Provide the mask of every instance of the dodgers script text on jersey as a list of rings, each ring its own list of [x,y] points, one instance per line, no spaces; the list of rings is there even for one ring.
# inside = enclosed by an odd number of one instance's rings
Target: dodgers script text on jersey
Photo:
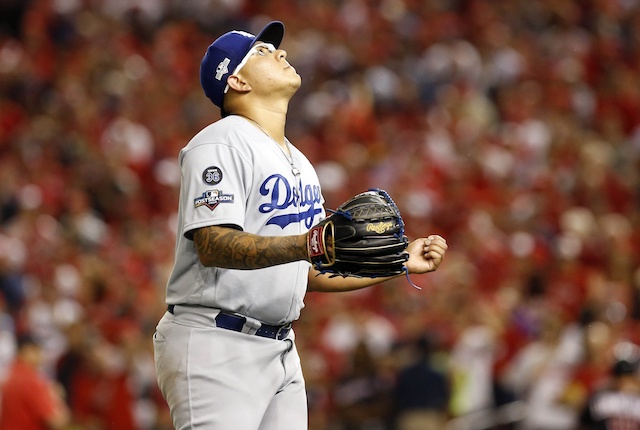
[[[260,205],[259,211],[266,214],[278,210],[290,210],[288,214],[272,216],[267,223],[269,225],[277,225],[283,228],[292,223],[304,221],[306,227],[309,228],[314,224],[314,217],[322,212],[320,188],[318,186],[304,185],[300,182],[298,187],[292,186],[286,177],[279,174],[275,174],[268,177],[263,183],[260,188],[260,193],[268,198],[267,202]]]

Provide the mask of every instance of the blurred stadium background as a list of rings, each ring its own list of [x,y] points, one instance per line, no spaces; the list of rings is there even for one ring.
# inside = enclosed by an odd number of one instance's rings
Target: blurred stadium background
[[[404,213],[410,237],[438,232],[449,241],[449,253],[438,273],[411,278],[424,289],[417,292],[404,279],[358,292],[339,295],[308,294],[302,318],[294,326],[308,384],[311,430],[453,429],[522,428],[574,430],[587,397],[608,377],[617,344],[640,340],[640,0],[243,0],[0,0],[0,378],[14,358],[16,334],[29,331],[45,344],[47,374],[62,384],[73,414],[74,430],[170,430],[167,409],[155,385],[151,339],[156,323],[165,310],[162,293],[172,263],[179,173],[176,154],[197,130],[220,117],[218,110],[203,96],[198,79],[199,62],[210,41],[230,28],[257,30],[270,19],[283,20],[287,29],[283,47],[304,81],[291,106],[287,134],[318,168],[329,208],[372,186],[388,189]]]

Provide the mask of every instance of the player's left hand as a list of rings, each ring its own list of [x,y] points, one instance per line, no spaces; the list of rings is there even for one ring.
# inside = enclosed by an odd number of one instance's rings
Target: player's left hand
[[[420,274],[435,271],[441,263],[448,248],[448,246],[445,239],[438,235],[431,235],[425,238],[420,238],[415,240],[409,244],[407,251],[410,255],[408,260],[405,265],[410,274]]]

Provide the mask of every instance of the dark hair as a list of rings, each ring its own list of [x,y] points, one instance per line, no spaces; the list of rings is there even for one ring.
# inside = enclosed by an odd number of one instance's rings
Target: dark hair
[[[638,370],[638,366],[639,362],[636,360],[618,360],[612,367],[611,371],[614,376],[633,375]]]
[[[627,375],[632,375],[637,372],[640,366],[640,347],[633,343],[625,341],[619,343],[614,346],[613,353],[616,360],[611,367],[611,374],[617,377]]]
[[[32,334],[28,333],[18,334],[16,341],[17,341],[17,348],[20,349],[27,346],[40,346],[40,344],[37,340]]]

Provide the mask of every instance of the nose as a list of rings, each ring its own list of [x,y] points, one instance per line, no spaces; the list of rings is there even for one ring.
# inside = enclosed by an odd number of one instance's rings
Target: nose
[[[287,52],[286,51],[282,49],[278,49],[276,52],[276,58],[281,61],[281,60],[285,60],[287,56]]]

